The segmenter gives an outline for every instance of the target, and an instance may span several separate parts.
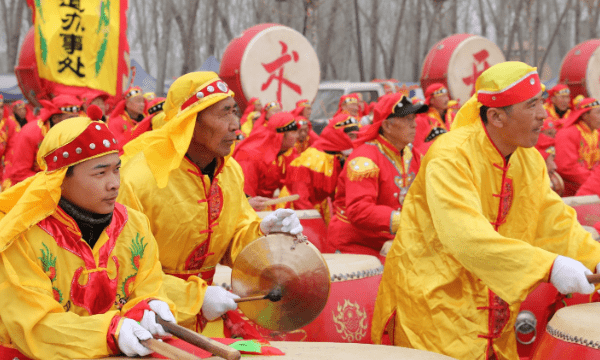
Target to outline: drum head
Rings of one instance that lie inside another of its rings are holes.
[[[494,65],[505,61],[504,55],[500,49],[496,44],[489,40],[480,36],[472,36],[467,38],[458,45],[454,51],[449,61],[447,73],[448,79],[448,86],[451,98],[456,100],[462,105],[474,94],[475,88],[475,82],[478,76],[488,68]]]
[[[240,65],[240,77],[243,93],[246,98],[259,97],[262,104],[276,100],[281,101],[284,111],[294,110],[296,101],[303,99],[311,101],[315,98],[320,80],[320,66],[316,52],[306,38],[300,33],[289,27],[278,25],[266,29],[256,34],[250,41],[246,47]]]
[[[600,99],[600,45],[593,53],[588,62],[586,72],[586,86],[589,97]]]
[[[600,349],[600,329],[597,327],[600,320],[600,303],[589,303],[566,307],[558,310],[549,322],[547,326],[547,332],[554,337],[569,342],[574,342],[583,345]]]

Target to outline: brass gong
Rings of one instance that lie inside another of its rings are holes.
[[[307,325],[317,318],[326,305],[330,288],[330,279],[328,267],[319,250],[301,235],[297,237],[289,234],[279,233],[273,233],[257,239],[243,249],[236,259],[232,269],[232,291],[241,297],[261,295],[266,295],[276,288],[282,292],[281,300],[274,302],[267,300],[261,300],[239,303],[239,308],[247,317],[266,329],[277,331],[292,331]]]

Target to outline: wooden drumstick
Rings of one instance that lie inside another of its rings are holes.
[[[600,283],[600,274],[594,274],[592,275],[586,275],[586,277],[589,283],[594,284]]]
[[[166,357],[169,359],[184,360],[199,360],[202,359],[192,354],[178,348],[174,346],[152,338],[147,340],[141,340],[140,343],[146,347],[154,352]]]
[[[261,295],[246,297],[233,300],[237,303],[251,301],[260,300],[264,300],[264,299],[272,301],[272,302],[276,302],[280,300],[283,296],[283,290],[280,286],[276,286],[266,295]]]
[[[227,360],[239,360],[241,356],[239,351],[205,336],[181,326],[164,320],[157,315],[156,316],[156,322],[162,326],[168,332],[187,342],[211,353]]]
[[[279,198],[268,200],[263,203],[264,206],[268,206],[277,204],[282,203],[294,201],[299,199],[299,195],[298,194],[294,194],[294,195],[287,196]]]

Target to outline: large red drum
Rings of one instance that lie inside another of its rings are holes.
[[[586,97],[600,98],[600,40],[596,39],[592,39],[584,42],[571,49],[563,59],[560,69],[559,82],[567,84],[571,91],[572,96],[583,95]]]
[[[458,101],[461,105],[469,99],[474,93],[476,80],[479,75],[488,68],[494,65],[505,61],[504,55],[498,46],[491,41],[480,36],[469,34],[455,34],[440,41],[431,48],[424,61],[420,78],[421,86],[424,91],[432,83],[442,83],[449,89],[450,97]]]
[[[272,101],[280,101],[285,111],[294,110],[296,102],[302,99],[313,100],[316,95],[320,80],[320,68],[317,55],[310,43],[302,34],[291,28],[277,24],[260,24],[245,30],[241,36],[232,40],[224,51],[220,68],[220,76],[235,93],[235,99],[243,110],[251,97],[259,97],[262,104]]]
[[[600,359],[600,333],[598,324],[600,324],[600,304],[595,303],[566,307],[558,311],[549,322],[540,344],[534,352],[533,359],[545,360],[560,359],[582,359],[587,360],[596,359]]]
[[[585,226],[594,226],[600,219],[600,198],[596,195],[587,195],[585,196],[580,196],[566,197],[562,198],[565,203],[570,206],[575,210],[577,214],[577,218],[579,223]]]
[[[371,343],[371,325],[376,297],[383,270],[381,263],[376,257],[368,255],[344,254],[322,254],[328,266],[331,278],[331,286],[328,300],[325,307],[319,316],[310,324],[300,329],[287,333],[276,333],[262,328],[258,329],[262,336],[270,340],[353,343]],[[231,268],[218,266],[214,278],[214,284],[231,290]]]

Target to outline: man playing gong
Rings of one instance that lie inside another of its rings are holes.
[[[194,276],[199,276],[211,284],[217,263],[231,266],[236,257],[247,244],[270,231],[279,231],[297,234],[303,230],[296,215],[292,210],[280,209],[261,220],[249,204],[244,192],[244,177],[240,166],[230,155],[239,127],[236,104],[231,89],[213,72],[195,72],[181,76],[171,86],[163,109],[165,116],[165,126],[144,134],[127,144],[124,148],[122,179],[119,201],[146,214],[160,250],[160,259],[164,272],[185,279]],[[196,324],[181,324],[201,330],[209,319],[199,316]],[[212,297],[211,289],[219,287],[209,287],[206,297]],[[236,305],[231,299],[230,310],[235,309]],[[215,292],[215,296],[221,297],[227,295]]]
[[[388,254],[375,308],[372,331],[373,342],[381,343],[385,331],[394,345],[434,351],[459,359],[518,359],[514,326],[521,302],[542,282],[550,282],[563,294],[575,292],[589,294],[595,290],[585,277],[600,268],[600,245],[578,224],[575,211],[563,203],[560,197],[550,189],[549,179],[543,158],[535,148],[546,113],[543,107],[542,87],[536,69],[519,62],[504,62],[488,69],[477,80],[475,94],[460,110],[450,132],[436,140],[424,158],[419,172],[404,202],[400,229]]]

